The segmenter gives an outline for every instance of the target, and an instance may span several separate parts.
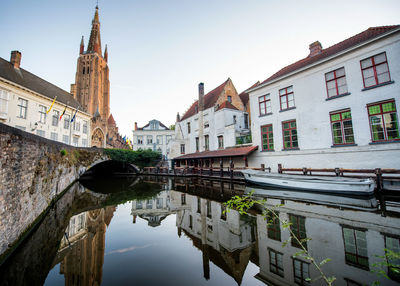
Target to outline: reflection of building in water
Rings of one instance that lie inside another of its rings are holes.
[[[104,259],[105,237],[106,228],[110,223],[116,207],[105,207],[107,208],[88,211],[72,217],[66,231],[69,239],[63,238],[59,252],[57,255],[55,263],[61,262],[60,267],[60,273],[65,275],[65,285],[100,285],[102,277],[102,270]]]
[[[278,213],[280,220],[290,221],[292,231],[300,238],[307,237],[313,239],[305,243],[311,255],[319,262],[327,258],[333,260],[321,267],[327,276],[336,276],[336,285],[371,285],[373,281],[380,280],[381,285],[399,285],[395,282],[384,278],[378,278],[376,274],[369,272],[375,268],[371,265],[383,261],[375,255],[384,255],[384,248],[388,248],[399,253],[400,219],[393,217],[384,217],[375,212],[351,210],[291,201],[286,201],[284,205],[280,207]],[[305,278],[315,279],[320,276],[315,267],[306,260],[293,255],[301,249],[294,240],[285,247],[281,244],[290,237],[289,231],[283,228],[277,219],[273,219],[268,226],[262,215],[257,215],[257,231],[259,247],[259,259],[260,273],[255,276],[270,285],[309,285]],[[268,206],[281,204],[281,200],[273,199],[268,199]],[[325,285],[321,279],[311,285]],[[393,277],[393,273],[389,273]]]
[[[169,214],[174,213],[170,209],[170,200],[168,191],[161,191],[155,198],[144,200],[140,200],[132,201],[132,205],[131,214],[133,217],[133,223],[137,222],[136,221],[136,217],[138,216],[143,219],[147,220],[149,226],[156,227],[160,225],[162,220],[166,218]]]
[[[232,277],[240,285],[245,270],[250,259],[255,243],[255,228],[251,225],[250,220],[246,221],[242,219],[237,211],[231,211],[223,214],[224,206],[220,203],[188,194],[175,191],[170,191],[171,203],[171,207],[177,210],[177,215],[176,222],[179,234],[181,229],[193,240],[193,244],[203,252],[203,264],[204,278],[210,279],[209,266],[210,260]]]

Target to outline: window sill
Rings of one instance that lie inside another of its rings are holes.
[[[275,152],[275,150],[271,149],[273,150],[262,150],[259,152]]]
[[[298,147],[296,148],[286,148],[285,150],[285,148],[280,151],[291,151],[300,150]]]
[[[352,94],[348,92],[343,94],[342,94],[326,98],[325,100],[327,101],[342,97]]]
[[[391,81],[383,83],[373,86],[367,87],[361,90],[361,91],[365,91],[379,87],[391,84],[395,83],[393,82],[395,81]]]
[[[331,148],[344,147],[348,147],[359,146],[356,144],[335,144],[337,145],[332,145]]]
[[[367,266],[357,264],[349,262],[350,261],[346,261],[345,263],[350,266],[351,266],[361,269],[369,271],[369,267]]]
[[[400,140],[398,139],[396,140],[380,141],[374,142],[370,142],[369,145],[373,145],[386,144],[396,143],[400,143]]]
[[[296,107],[290,107],[292,108],[283,109],[285,110],[281,110],[278,112],[283,112],[291,110],[296,109]]]
[[[271,111],[270,113],[266,113],[266,114],[259,115],[259,117],[263,117],[268,116],[273,114]]]

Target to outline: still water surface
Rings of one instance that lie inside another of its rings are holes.
[[[319,276],[315,268],[304,259],[292,256],[300,250],[294,242],[282,248],[282,243],[291,236],[277,221],[268,226],[259,210],[252,210],[249,215],[244,216],[233,210],[225,214],[223,202],[232,196],[253,189],[248,187],[198,180],[174,181],[170,179],[149,177],[136,180],[122,180],[98,182],[87,181],[76,185],[65,195],[49,213],[36,231],[0,269],[1,285],[258,285],[324,285],[321,280],[311,283],[306,282],[307,277],[315,278]],[[339,203],[336,198],[314,197],[312,202],[299,199],[287,199],[291,192],[284,192],[267,200],[269,206],[282,205],[277,210],[281,219],[290,221],[294,232],[300,237],[312,237],[307,243],[308,250],[318,262],[328,257],[333,260],[324,266],[325,273],[338,279],[333,285],[371,285],[373,281],[380,280],[382,285],[399,285],[395,282],[380,278],[370,271],[379,259],[374,255],[382,255],[385,247],[399,250],[400,221],[399,217],[400,209],[395,202],[387,202],[385,211],[375,198],[360,200],[346,200],[345,205]]]

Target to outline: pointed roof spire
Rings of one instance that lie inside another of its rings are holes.
[[[93,22],[95,22],[99,23],[99,18],[98,11],[99,9],[97,4],[96,6],[95,13],[94,17]]]
[[[83,54],[84,50],[84,37],[83,35],[81,40],[80,47],[80,54]]]
[[[99,54],[101,56],[102,54],[101,49],[100,30],[100,25],[98,11],[98,6],[96,6],[96,9],[94,18],[92,22],[92,27],[91,31],[88,45],[87,52],[95,52]]]
[[[108,56],[107,43],[105,46],[104,58],[107,63],[108,60]]]

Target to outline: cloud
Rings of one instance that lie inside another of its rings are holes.
[[[104,255],[107,255],[117,253],[124,253],[138,249],[142,249],[147,248],[153,245],[154,244],[147,244],[149,245],[139,246],[134,246],[126,248],[119,249],[108,252]]]

